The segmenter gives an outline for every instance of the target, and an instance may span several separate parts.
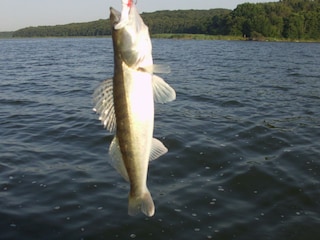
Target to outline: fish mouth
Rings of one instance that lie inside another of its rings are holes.
[[[111,23],[113,26],[120,22],[121,17],[121,13],[117,10],[112,7],[110,7],[110,19]]]

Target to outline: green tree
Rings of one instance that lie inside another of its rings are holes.
[[[299,39],[303,37],[304,37],[305,30],[304,17],[302,14],[294,13],[287,18],[285,18],[285,21],[283,35],[285,38],[294,39]]]

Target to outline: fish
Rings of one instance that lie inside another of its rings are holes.
[[[149,162],[160,157],[168,151],[161,141],[153,137],[154,125],[154,103],[165,103],[175,100],[176,96],[176,91],[160,77],[154,74],[156,72],[168,72],[168,68],[153,64],[152,51],[152,46],[148,28],[145,24],[132,0],[122,0],[122,9],[121,13],[110,6],[110,21],[112,33],[112,38],[114,54],[114,73],[113,78],[103,81],[95,90],[93,95],[94,109],[100,116],[99,118],[107,130],[115,134],[113,139],[109,147],[110,163],[118,172],[130,185],[130,190],[128,198],[128,214],[134,216],[141,212],[147,216],[152,217],[155,212],[155,208],[152,196],[147,186],[147,179]]]

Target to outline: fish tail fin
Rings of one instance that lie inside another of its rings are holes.
[[[148,189],[147,189],[145,193],[141,196],[137,196],[139,197],[129,195],[129,200],[128,213],[130,216],[134,216],[138,214],[140,211],[144,213],[145,215],[150,217],[154,215],[155,211],[155,208],[153,200],[151,195]]]

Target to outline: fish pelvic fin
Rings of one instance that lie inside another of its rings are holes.
[[[156,103],[165,103],[170,102],[176,99],[176,93],[174,89],[161,78],[159,76],[155,75],[153,75],[152,82],[153,86],[154,100]]]
[[[129,197],[128,213],[130,216],[134,216],[141,212],[145,214],[146,216],[151,217],[153,216],[155,212],[155,208],[153,200],[151,195],[148,189],[146,189],[142,196],[139,196],[137,197],[130,194]]]

